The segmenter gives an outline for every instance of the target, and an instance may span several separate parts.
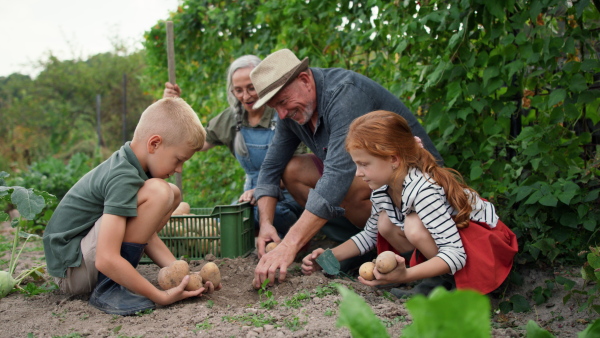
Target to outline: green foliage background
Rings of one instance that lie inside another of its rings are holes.
[[[262,58],[280,48],[291,48],[299,58],[309,57],[313,67],[344,67],[371,77],[402,99],[419,117],[449,166],[459,170],[476,190],[495,203],[502,218],[518,235],[521,249],[520,262],[562,259],[577,260],[577,252],[597,242],[600,220],[598,167],[600,48],[598,36],[600,27],[599,4],[591,1],[531,0],[490,1],[480,0],[423,1],[380,1],[232,0],[186,0],[170,17],[175,26],[177,82],[183,89],[183,96],[197,111],[204,123],[226,107],[225,88],[226,69],[231,61],[244,54],[256,54]],[[228,203],[241,192],[243,172],[225,148],[194,156],[184,171],[183,180],[185,197],[192,205]],[[165,22],[158,22],[146,35],[147,74],[156,97],[161,95],[167,69]]]
[[[43,71],[35,78],[20,74],[13,74],[7,77],[0,77],[0,142],[0,170],[21,170],[37,161],[44,161],[50,157],[65,161],[70,159],[74,154],[82,153],[89,157],[99,156],[105,158],[120,147],[124,142],[123,131],[123,74],[127,76],[127,96],[126,135],[130,139],[140,115],[147,106],[153,102],[153,98],[142,89],[144,64],[144,52],[129,53],[121,47],[116,46],[113,52],[94,55],[86,60],[70,60],[62,61],[51,55],[47,59],[40,61]],[[101,95],[101,147],[97,133],[96,95]]]

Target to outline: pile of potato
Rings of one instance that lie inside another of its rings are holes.
[[[366,280],[370,281],[375,279],[373,272],[375,266],[379,272],[383,274],[388,273],[395,269],[397,266],[397,262],[395,257],[395,253],[391,251],[385,251],[380,253],[374,262],[367,262],[362,264],[359,269],[359,275]]]
[[[219,268],[215,263],[209,262],[204,265],[199,272],[191,272],[188,263],[183,260],[176,260],[168,266],[161,269],[158,274],[158,284],[164,291],[180,285],[183,279],[187,274],[191,277],[185,289],[189,291],[194,291],[204,286],[205,283],[209,281],[216,287],[221,283],[221,277]]]
[[[219,256],[221,252],[220,231],[220,224],[216,219],[204,218],[195,219],[191,222],[187,219],[172,218],[165,226],[162,233],[167,236],[182,237],[193,237],[185,242],[186,245],[191,248],[197,248],[201,254],[212,254]],[[172,214],[172,216],[181,215],[192,215],[189,204],[185,202],[181,202],[177,209]],[[215,238],[192,238],[194,237],[217,237]],[[187,220],[188,226],[184,226]]]

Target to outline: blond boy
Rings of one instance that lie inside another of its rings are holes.
[[[184,290],[189,278],[185,277],[180,286],[164,291],[158,289],[137,272],[136,267],[144,253],[160,267],[167,266],[176,259],[157,234],[167,222],[171,214],[181,201],[181,193],[176,186],[163,180],[182,170],[183,163],[201,149],[205,141],[206,133],[195,112],[185,101],[179,98],[164,98],[149,106],[143,113],[135,130],[133,140],[126,143],[108,159],[82,177],[69,191],[58,205],[44,233],[44,247],[49,273],[55,277],[61,290],[69,294],[82,294],[91,293],[89,304],[107,313],[122,315],[131,315],[137,312],[155,308],[155,304],[167,305],[186,298],[201,295],[205,287],[193,292]],[[209,284],[208,289],[215,288]]]

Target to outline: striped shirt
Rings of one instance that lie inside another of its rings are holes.
[[[452,218],[457,212],[448,202],[443,188],[436,184],[434,180],[416,168],[411,168],[404,179],[402,191],[402,204],[400,208],[396,207],[389,194],[387,184],[373,191],[371,195],[372,208],[371,215],[362,231],[351,238],[359,249],[362,255],[374,248],[377,240],[377,225],[380,212],[385,211],[392,223],[400,227],[404,232],[404,224],[406,216],[415,211],[432,236],[438,248],[437,256],[444,260],[450,268],[452,274],[463,268],[466,262],[466,254],[456,224]],[[492,204],[483,200],[479,196],[475,196],[470,217],[471,220],[486,223],[492,228],[496,226],[498,217]]]

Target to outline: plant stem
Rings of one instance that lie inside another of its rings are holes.
[[[15,257],[15,254],[18,241],[18,234],[20,227],[20,225],[19,225],[15,227],[14,239],[13,242],[13,247],[11,251],[11,257],[9,267],[9,274],[12,276],[16,267],[16,262],[17,264],[18,257],[20,254]]]

